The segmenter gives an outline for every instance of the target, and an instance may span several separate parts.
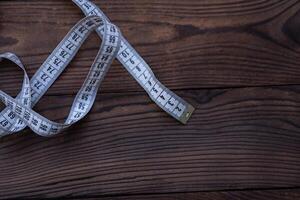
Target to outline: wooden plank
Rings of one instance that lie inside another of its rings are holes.
[[[299,147],[299,103],[300,91],[297,86],[281,87],[263,87],[228,89],[204,89],[213,88],[299,84],[299,48],[300,4],[298,0],[242,1],[207,0],[167,1],[128,0],[102,1],[96,1],[122,30],[124,34],[150,64],[161,81],[198,107],[188,126],[182,126],[156,107],[116,61],[102,87],[102,91],[91,113],[80,123],[62,135],[49,139],[37,137],[27,130],[19,134],[0,139],[0,199],[24,197],[33,198],[66,198],[105,197],[109,199],[284,199],[300,199],[298,190],[275,190],[277,188],[300,188]],[[70,1],[49,0],[41,1],[15,1],[1,0],[0,5],[0,52],[12,51],[21,56],[31,76],[66,33],[83,15]],[[74,93],[78,90],[99,47],[100,39],[93,34],[70,67],[49,92],[36,108],[39,112],[52,119],[61,121],[68,113]],[[0,75],[0,88],[13,94],[19,90],[22,74],[8,62],[4,62]],[[241,190],[247,191],[204,192],[199,191],[232,190]],[[257,188],[273,190],[248,191]]]
[[[246,189],[257,188],[287,188],[300,186],[300,129],[299,125],[300,117],[300,92],[299,87],[278,87],[262,88],[178,91],[180,95],[192,102],[198,108],[187,126],[183,126],[169,117],[150,101],[144,93],[104,94],[98,97],[91,113],[80,123],[65,133],[54,138],[42,138],[34,135],[29,131],[0,139],[0,198],[34,197],[39,198],[70,197],[77,197],[99,195],[129,195],[149,193],[157,194],[164,193]],[[51,119],[60,120],[66,116],[73,98],[68,95],[58,97],[46,97],[41,100],[36,110]]]
[[[101,199],[106,200],[141,200],[139,199],[148,200],[187,200],[185,199],[192,200],[249,200],[271,200],[269,199],[276,200],[300,200],[300,189],[285,189],[283,190],[265,190],[237,191],[215,192],[204,192],[186,193],[168,194],[148,195],[126,196],[117,196],[102,198]],[[84,197],[77,199],[86,199],[90,200],[95,199],[99,199],[95,197],[91,198]]]
[[[300,4],[298,0],[242,1],[234,0],[230,1],[218,0],[208,1],[188,0],[184,1],[178,0],[172,1],[162,0],[150,1],[144,0],[138,1],[134,0],[124,1],[120,0],[110,1],[101,1],[96,2],[116,24],[120,26],[124,34],[150,64],[160,80],[172,89],[189,89],[271,85],[294,84],[300,84],[299,28],[300,14]],[[21,56],[31,76],[72,26],[84,15],[69,1],[48,0],[42,1],[14,1],[2,0],[0,4],[0,52],[7,51],[12,51]],[[49,92],[49,94],[73,94],[80,86],[99,47],[100,41],[94,33],[62,77]],[[102,88],[102,92],[115,92],[142,91],[125,71],[118,62],[115,62]],[[15,68],[1,68],[0,79],[5,80],[7,92],[16,92],[15,81],[21,79],[22,75],[14,76]]]

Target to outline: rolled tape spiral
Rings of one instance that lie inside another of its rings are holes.
[[[149,66],[133,48],[122,35],[118,27],[114,25],[96,5],[87,0],[72,0],[83,12],[87,16],[76,24],[54,50],[30,80],[22,63],[16,55],[8,52],[0,55],[0,60],[7,59],[14,63],[24,71],[24,78],[21,92],[14,98],[0,90],[0,100],[7,106],[0,114],[0,136],[4,136],[10,134],[19,132],[28,126],[33,131],[40,136],[49,137],[57,134],[76,123],[86,116],[92,107],[98,90],[114,59],[117,58],[123,66],[148,94],[154,102],[170,115],[185,125],[195,109],[188,103],[167,88],[161,83],[157,79]],[[102,43],[99,51],[81,88],[77,94],[74,100],[68,117],[64,123],[57,123],[47,119],[32,110],[34,106],[46,92],[64,70],[74,57],[83,43],[92,31],[96,31],[98,35],[102,38]]]

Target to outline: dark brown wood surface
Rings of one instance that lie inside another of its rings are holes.
[[[139,199],[148,200],[184,200],[188,199],[197,200],[228,200],[237,199],[242,200],[246,199],[265,200],[281,200],[300,199],[300,191],[296,189],[292,189],[286,190],[287,189],[280,190],[265,190],[259,191],[261,190],[247,191],[237,191],[215,192],[202,192],[184,193],[162,194],[132,195],[134,196],[115,196],[104,198],[100,198],[106,200],[141,200]],[[99,199],[96,195],[95,197],[88,198],[84,197],[79,197],[75,199],[77,200],[82,199],[86,199],[90,200]]]
[[[187,126],[181,125],[157,107],[116,60],[101,88],[91,113],[81,122],[62,134],[53,138],[40,138],[27,129],[23,132],[0,139],[0,199],[19,198],[109,199],[178,199],[225,200],[229,199],[286,200],[300,199],[300,28],[300,2],[296,0],[185,0],[153,0],[114,0],[101,1],[96,2],[122,31],[124,35],[142,55],[162,82],[196,107],[196,111]],[[84,15],[69,1],[54,0],[36,1],[1,0],[0,5],[0,52],[12,51],[22,58],[31,77],[68,31]],[[49,118],[61,122],[67,117],[71,104],[87,73],[101,42],[94,33],[88,40],[67,70],[41,100],[34,110]],[[15,96],[20,89],[22,74],[12,63],[2,62],[0,72],[0,89]]]

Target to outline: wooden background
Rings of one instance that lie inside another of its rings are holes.
[[[29,130],[0,139],[0,198],[97,199],[101,197],[106,200],[115,199],[129,200],[146,199],[194,199],[217,200],[248,199],[265,200],[300,199],[300,0],[148,0],[99,0],[95,1],[122,31],[125,36],[149,63],[157,76],[164,84],[198,108],[187,126],[182,126],[157,107],[117,61],[113,65],[99,93],[92,111],[83,121],[63,134],[50,139],[38,137]],[[70,1],[54,0],[35,1],[0,0],[0,52],[11,51],[21,56],[31,77],[68,31],[84,15]],[[61,121],[66,118],[76,91],[80,88],[99,47],[100,39],[93,33],[69,67],[34,109],[52,120]],[[12,95],[18,94],[23,74],[9,62],[3,62],[0,71],[0,88]]]

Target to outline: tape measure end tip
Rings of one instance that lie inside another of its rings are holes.
[[[180,120],[180,122],[184,124],[185,126],[189,120],[190,119],[192,115],[195,110],[195,108],[193,106],[189,105],[185,113]]]

